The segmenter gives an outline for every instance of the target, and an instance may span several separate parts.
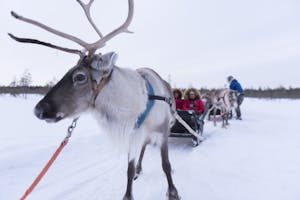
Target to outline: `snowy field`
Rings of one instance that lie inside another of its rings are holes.
[[[211,122],[206,121],[204,131],[207,138],[198,148],[192,148],[190,139],[170,138],[170,158],[174,173],[173,178],[182,200],[300,200],[300,114],[300,100],[269,100],[245,99],[242,109],[244,114],[243,121],[230,120],[230,126],[226,129],[222,129],[220,124],[215,128]],[[109,144],[106,136],[88,114],[80,118],[71,140],[44,178],[28,198],[30,200],[120,200],[125,192],[127,163],[125,154],[117,154]],[[1,120],[0,146],[0,200],[14,200],[19,199],[58,146],[65,135],[67,126],[71,123],[71,120],[65,120],[56,124],[48,124],[35,118],[33,114],[33,107],[41,97],[33,95],[25,99],[2,95],[0,99]],[[160,154],[157,148],[149,147],[146,151],[144,159],[144,172],[134,184],[133,193],[136,200],[164,200],[167,189],[167,182],[161,169]]]

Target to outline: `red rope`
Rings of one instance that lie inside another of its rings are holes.
[[[46,173],[58,156],[64,147],[65,146],[66,146],[68,142],[68,138],[66,138],[60,145],[56,151],[54,153],[48,162],[37,177],[36,178],[29,188],[28,188],[24,194],[21,198],[20,200],[25,200],[28,195],[33,191],[36,186],[40,181]]]

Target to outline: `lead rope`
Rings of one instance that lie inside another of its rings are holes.
[[[20,199],[21,200],[25,200],[28,195],[33,191],[36,186],[40,181],[46,173],[58,156],[62,150],[67,144],[69,140],[69,139],[72,135],[72,133],[76,126],[77,122],[77,120],[80,118],[78,117],[74,119],[73,120],[71,124],[68,128],[67,130],[67,134],[63,141],[62,141],[60,145],[54,153],[50,159],[40,173],[36,178],[31,185],[26,191]]]

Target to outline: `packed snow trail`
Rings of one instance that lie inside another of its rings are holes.
[[[200,199],[211,200],[280,200],[284,199],[293,200],[300,200],[300,155],[300,116],[297,112],[300,108],[300,100],[262,100],[246,98],[242,106],[243,116],[243,121],[231,120],[228,129],[221,128],[221,123],[214,127],[212,122],[205,121],[204,134],[207,139],[196,148],[191,148],[191,139],[177,138],[170,138],[170,158],[174,173],[174,181],[183,200],[196,200]],[[40,183],[27,200],[55,200],[59,199],[68,200],[112,200],[121,199],[125,191],[126,182],[127,159],[125,154],[116,150],[108,141],[107,134],[102,131],[91,116],[87,115],[81,117],[69,143]],[[49,124],[35,118],[32,111],[34,106],[42,96],[32,95],[25,99],[2,95],[0,99],[1,116],[0,151],[0,200],[12,200],[19,199],[50,157],[64,137],[71,120],[64,120],[56,124]],[[160,153],[158,148],[151,146],[146,149],[143,165],[143,174],[134,182],[133,191],[136,200],[154,200],[165,199],[165,194],[167,190],[167,182],[161,167]]]

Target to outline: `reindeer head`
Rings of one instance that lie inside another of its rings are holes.
[[[52,33],[74,42],[83,47],[83,50],[71,49],[55,45],[34,39],[26,38],[20,38],[13,35],[9,34],[10,37],[18,42],[38,44],[67,52],[76,54],[80,56],[78,63],[66,73],[64,77],[56,84],[36,106],[34,112],[39,119],[43,119],[49,122],[56,122],[67,117],[75,116],[93,106],[98,93],[110,78],[114,68],[117,57],[116,53],[112,52],[103,55],[94,53],[99,49],[105,46],[106,42],[115,36],[123,32],[129,32],[127,29],[132,20],[133,14],[133,0],[128,0],[129,8],[127,19],[122,25],[108,34],[103,36],[92,20],[90,14],[90,8],[94,0],[90,0],[88,4],[85,4],[79,0],[77,1],[83,9],[86,15],[88,20],[101,39],[93,43],[88,43],[76,37],[59,31],[34,20],[23,17],[12,11],[11,13],[13,17],[22,21],[35,25]]]
[[[102,55],[96,55],[91,59],[87,57],[80,59],[77,65],[71,69],[66,74],[47,94],[36,106],[34,111],[36,116],[40,119],[44,119],[47,121],[56,122],[66,117],[73,116],[78,114],[88,109],[89,107],[94,105],[95,98],[97,97],[98,90],[100,90],[108,80],[115,65],[114,65],[116,58],[116,54],[112,52]]]

